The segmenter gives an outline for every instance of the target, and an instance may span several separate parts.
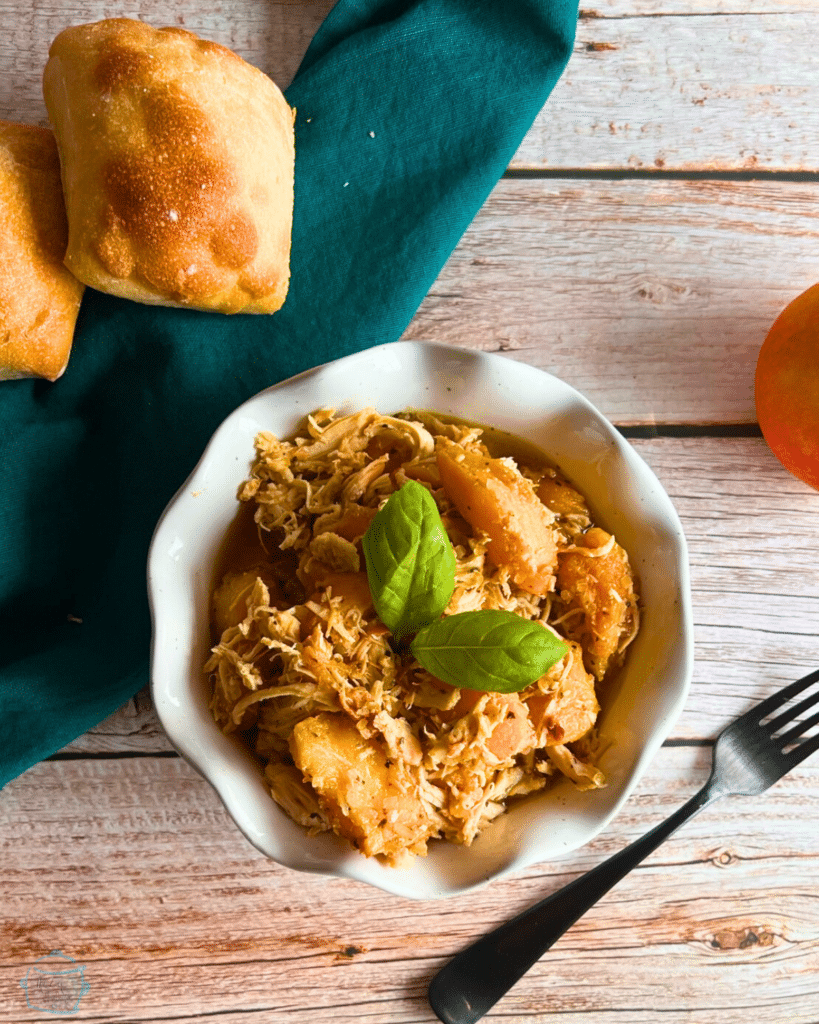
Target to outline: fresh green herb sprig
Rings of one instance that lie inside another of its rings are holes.
[[[373,519],[362,541],[373,605],[381,620],[398,639],[416,633],[409,650],[426,670],[454,687],[505,693],[518,692],[542,676],[565,655],[568,646],[540,624],[505,610],[470,611],[442,617],[454,590],[456,558],[433,497],[423,485],[410,480],[392,494]]]
[[[518,692],[539,678],[564,656],[568,646],[540,624],[506,610],[488,609],[459,613],[436,620],[418,632],[410,646],[413,655],[431,674],[455,687],[503,693]]]
[[[431,494],[423,485],[411,480],[391,495],[372,521],[363,538],[363,546],[370,589],[375,609],[380,619],[397,638],[414,633],[441,615],[447,606],[454,590],[455,554]]]

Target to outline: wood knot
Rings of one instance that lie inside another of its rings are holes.
[[[336,961],[351,960],[356,956],[367,951],[364,948],[353,945],[348,945],[336,953]]]
[[[725,929],[714,933],[710,941],[710,946],[715,949],[724,950],[744,950],[755,946],[768,947],[774,944],[775,937],[773,933],[764,929],[747,927],[738,929]]]
[[[710,858],[712,864],[717,867],[728,867],[737,863],[740,858],[727,849],[714,851]]]
[[[674,302],[685,301],[691,293],[688,287],[671,282],[655,281],[636,281],[631,290],[632,294],[637,300],[659,306]]]

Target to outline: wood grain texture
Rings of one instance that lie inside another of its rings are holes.
[[[661,438],[633,443],[658,475],[681,516],[689,548],[695,627],[695,678],[687,708],[673,734],[686,738],[714,736],[732,719],[762,697],[817,667],[816,636],[819,632],[819,582],[814,555],[819,494],[789,475],[776,461],[761,438]]]
[[[632,444],[659,477],[680,515],[689,548],[695,628],[695,666],[691,693],[686,708],[671,734],[674,740],[712,739],[727,723],[766,694],[818,667],[816,637],[819,633],[819,583],[814,555],[819,507],[819,494],[785,472],[760,438],[657,438],[632,440]],[[65,748],[66,753],[162,752],[171,749],[155,717],[147,693],[143,691],[109,719]]]
[[[564,75],[516,155],[513,167],[568,168],[651,168],[683,170],[818,170],[819,160],[819,110],[815,102],[816,65],[813,39],[819,27],[819,7],[810,3],[787,5],[724,3],[601,3],[582,3],[574,53]]]
[[[393,897],[358,883],[297,874],[267,861],[240,836],[212,791],[180,758],[40,764],[6,787],[0,807],[4,869],[1,881],[4,955],[0,964],[0,1023],[17,1024],[28,1019],[18,980],[38,957],[58,948],[85,965],[90,990],[73,1019],[116,1022],[217,1021],[221,1024],[359,1021],[386,1024],[434,1022],[424,997],[433,972],[465,943],[611,854],[676,808],[704,781],[711,758],[707,748],[663,749],[623,812],[603,836],[560,863],[540,865],[465,897],[426,905]],[[806,764],[761,798],[731,798],[700,814],[592,910],[486,1019],[523,1024],[558,1019],[576,1024],[610,1024],[625,1020],[647,1024],[744,1023],[751,1008],[758,1024],[815,1024],[819,1002],[819,768]],[[782,870],[798,863],[801,881]]]
[[[436,340],[467,348],[498,351],[547,370],[575,386],[616,423],[754,423],[753,377],[758,350],[773,320],[791,299],[819,279],[819,183],[565,180],[501,180],[469,228],[405,332],[404,338]]]
[[[813,40],[819,30],[819,8],[810,0],[788,3],[771,0],[750,10],[739,0],[679,0],[673,4],[642,0],[605,0],[581,5],[575,52],[563,77],[512,162],[514,168],[634,168],[816,171],[819,167],[819,107],[815,102],[815,66]],[[98,0],[69,5],[50,0],[35,0],[22,15],[19,0],[0,0],[0,19],[14,27],[0,39],[0,118],[46,124],[40,79],[51,39],[67,25],[111,16],[132,15],[156,25],[176,24],[227,45],[285,87],[291,80],[314,32],[333,5],[331,0],[288,3],[253,0],[179,0],[146,0],[134,9]]]

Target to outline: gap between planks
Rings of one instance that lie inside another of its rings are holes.
[[[607,168],[547,168],[509,167],[501,177],[506,180],[587,180],[610,181],[645,180],[654,181],[700,181],[735,182],[773,181],[777,182],[812,183],[819,182],[819,171],[799,170],[795,171],[772,169],[748,170],[685,170],[613,167]]]

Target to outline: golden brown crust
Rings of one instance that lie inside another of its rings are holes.
[[[40,377],[55,381],[63,372],[68,362],[83,287],[63,266],[67,232],[57,152],[53,134],[45,128],[0,121],[0,292],[0,379]]]
[[[184,306],[224,312],[270,313],[282,307],[288,289],[294,165],[293,112],[272,80],[224,47],[179,28],[156,29],[133,19],[111,19],[64,30],[53,42],[43,78],[44,95],[60,149],[69,226],[67,264],[79,279],[100,290],[147,303]]]

